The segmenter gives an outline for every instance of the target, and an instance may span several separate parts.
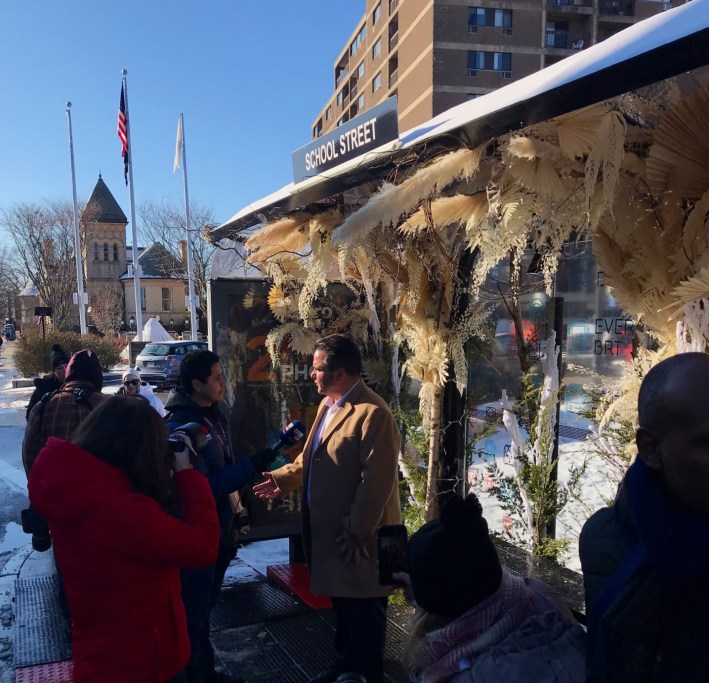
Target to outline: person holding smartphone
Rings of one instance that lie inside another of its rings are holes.
[[[337,619],[335,646],[338,657],[329,669],[312,679],[310,683],[332,683],[345,672],[359,673],[370,683],[382,683],[387,600],[391,587],[379,583],[377,556],[377,527],[401,523],[398,489],[398,463],[400,435],[390,408],[383,399],[365,385],[361,378],[361,354],[355,342],[344,335],[336,334],[319,339],[315,344],[311,377],[323,399],[303,450],[293,463],[264,474],[266,480],[254,487],[255,494],[263,498],[273,498],[303,487],[303,538],[313,593],[331,596]]]

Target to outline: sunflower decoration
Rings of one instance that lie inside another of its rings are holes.
[[[268,304],[271,311],[276,318],[281,322],[283,322],[290,317],[290,308],[291,302],[289,297],[284,293],[281,285],[275,284],[271,286],[268,295]]]

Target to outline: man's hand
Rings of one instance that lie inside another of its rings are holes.
[[[278,485],[272,473],[268,472],[261,472],[265,479],[266,480],[253,486],[253,491],[256,496],[262,499],[274,499],[282,495],[282,491]]]
[[[183,442],[184,446],[183,450],[173,453],[172,471],[176,473],[183,470],[193,468],[192,461],[191,461],[195,454],[189,439],[185,434],[179,433],[175,433],[174,436]]]
[[[346,564],[354,563],[355,566],[359,566],[362,558],[369,559],[369,553],[364,542],[360,540],[349,531],[345,531],[335,540],[339,545],[339,556],[344,557]]]

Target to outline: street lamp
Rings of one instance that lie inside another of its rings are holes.
[[[169,322],[170,330],[173,330],[174,328],[174,322],[173,318],[170,318]]]
[[[131,332],[135,331],[135,317],[132,315],[131,315],[128,322],[131,330]]]
[[[188,331],[190,327],[190,319],[188,318],[186,318],[184,324],[185,327]]]

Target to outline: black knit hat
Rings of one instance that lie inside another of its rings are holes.
[[[84,349],[74,354],[67,365],[65,379],[66,382],[77,381],[82,381],[92,383],[98,392],[102,389],[103,379],[103,375],[100,363],[95,353],[88,349]]]
[[[51,346],[51,364],[52,370],[56,369],[59,365],[65,365],[69,362],[69,358],[58,343]]]
[[[408,567],[415,599],[418,605],[427,611],[443,617],[455,619],[491,595],[500,587],[502,571],[496,550],[489,536],[487,523],[482,514],[482,508],[476,496],[470,494],[465,500],[459,496],[452,498],[444,505],[439,519],[427,523],[414,533],[408,544]]]

